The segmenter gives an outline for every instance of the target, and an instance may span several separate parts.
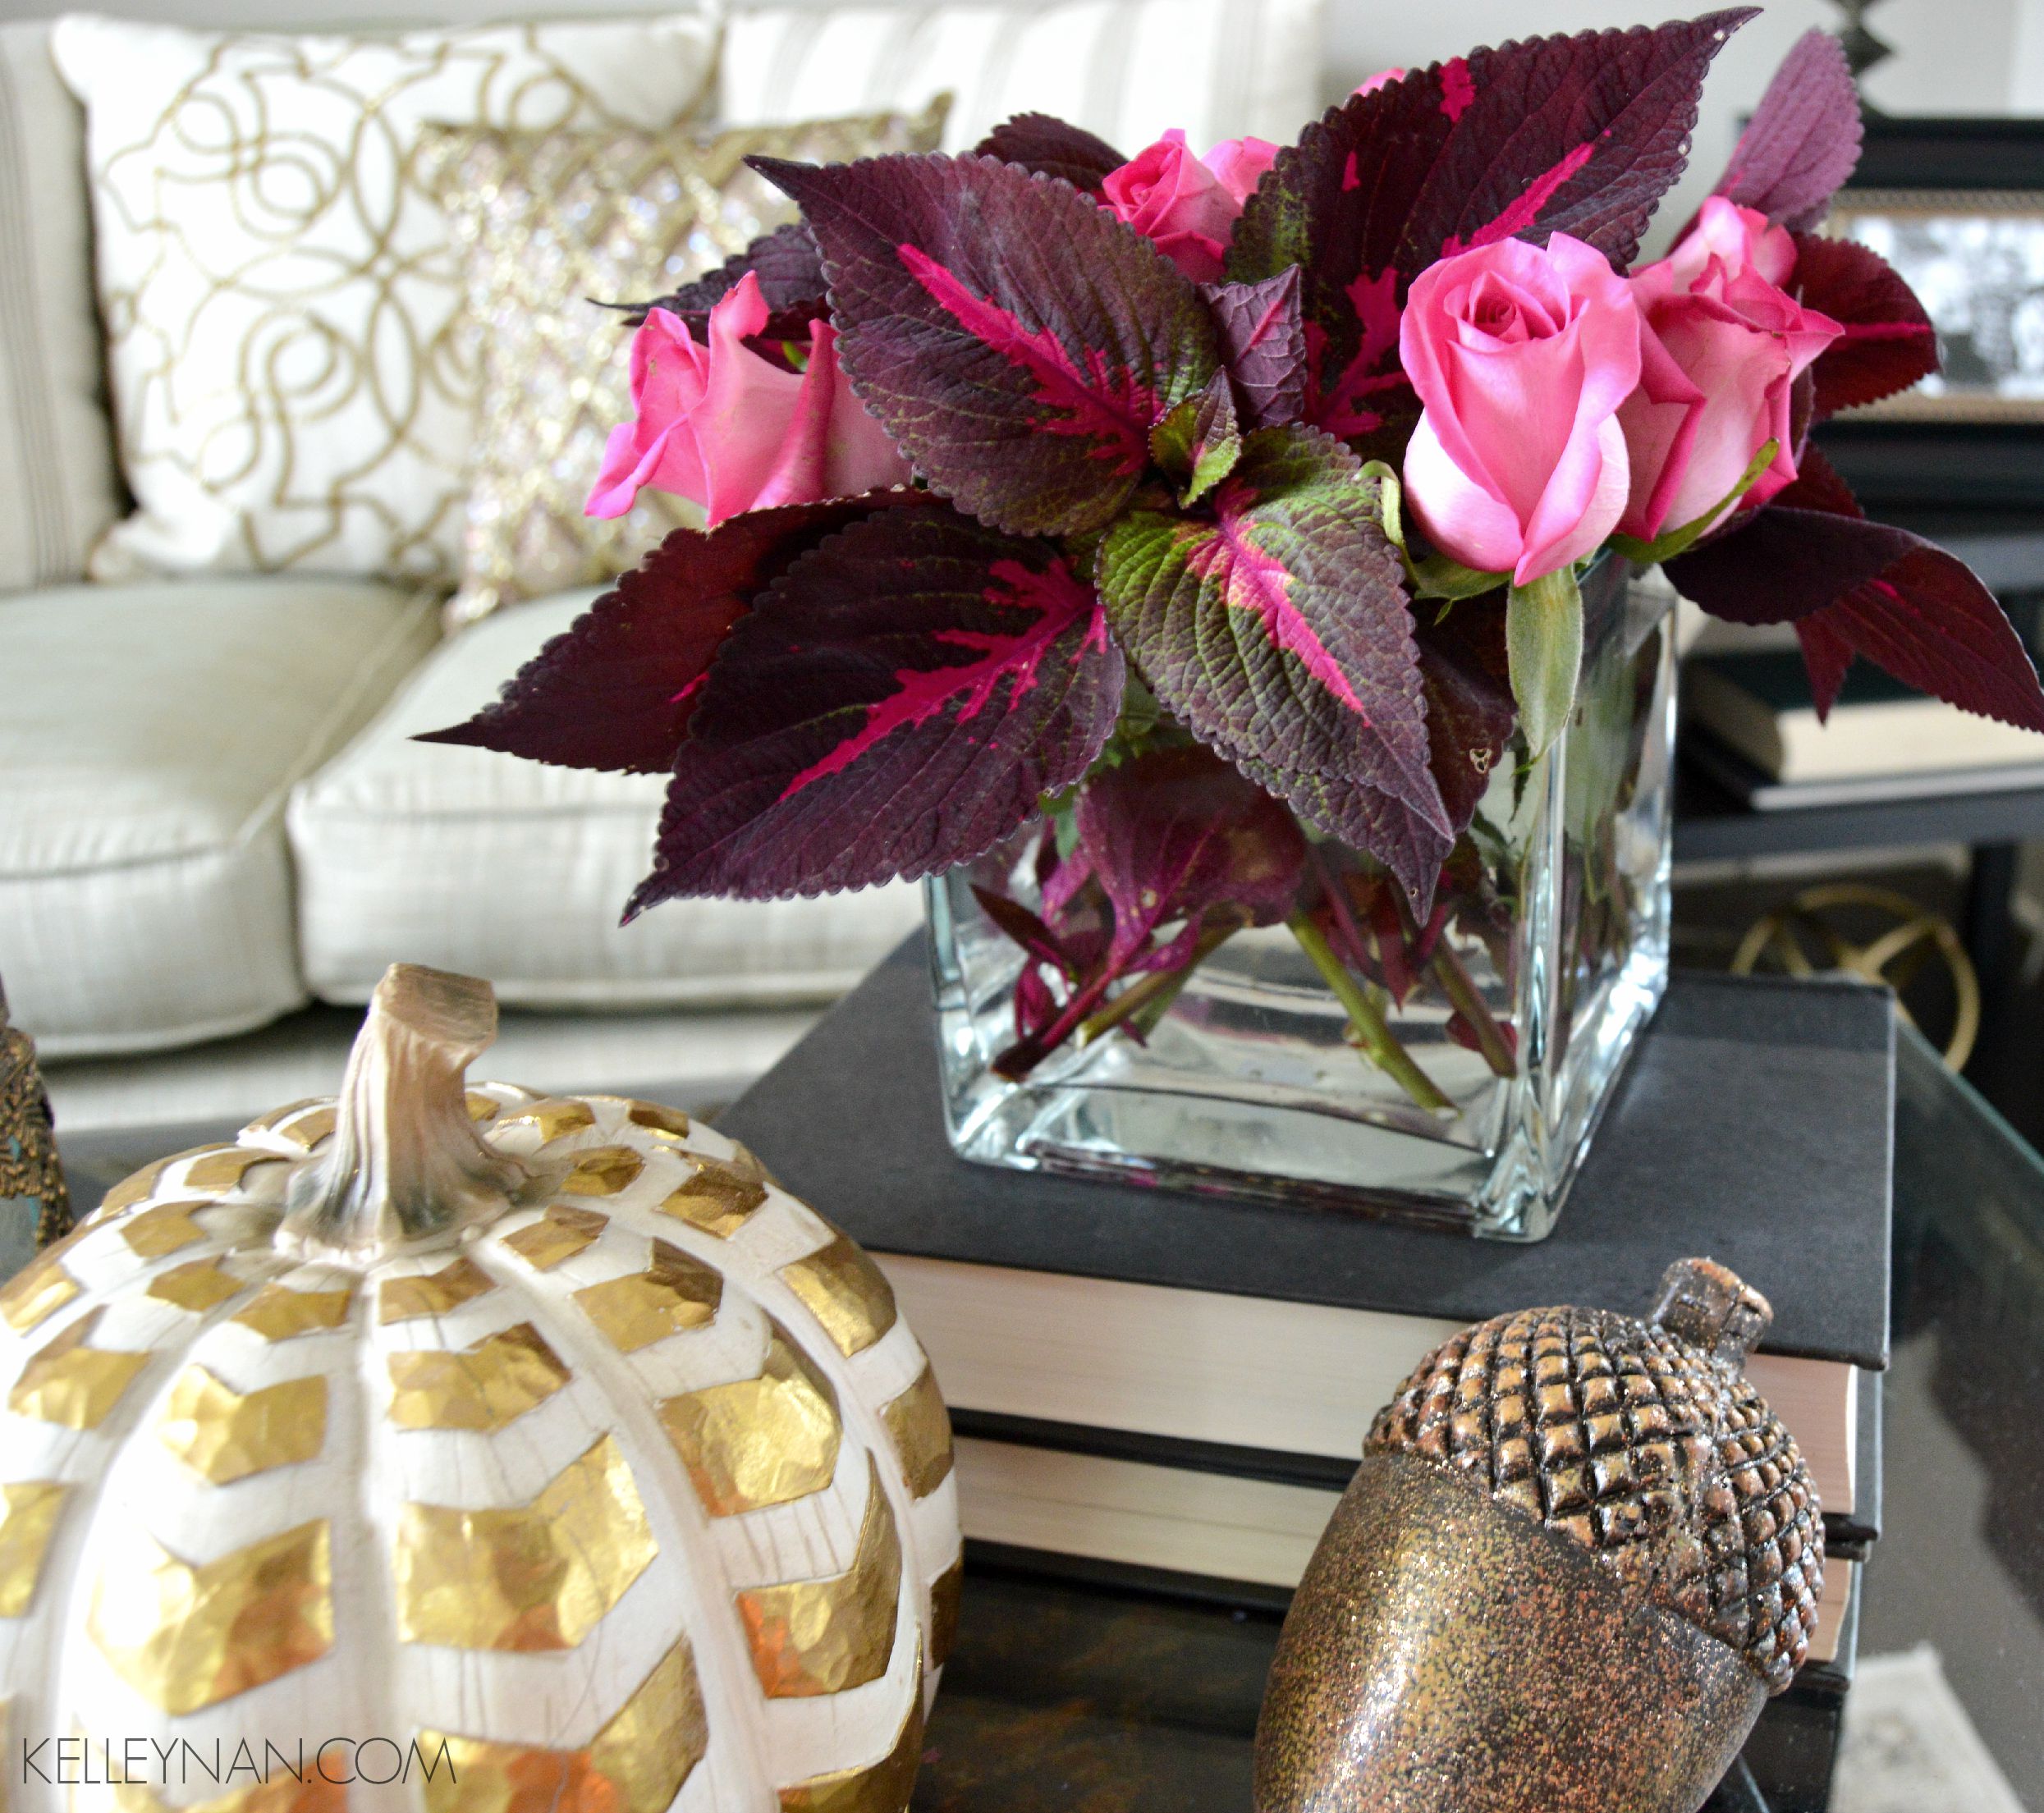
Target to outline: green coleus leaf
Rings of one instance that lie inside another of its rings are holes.
[[[1299,427],[1261,429],[1245,437],[1239,461],[1196,511],[1139,506],[1107,532],[1099,554],[1096,578],[1116,634],[1159,699],[1200,739],[1313,824],[1376,854],[1417,899],[1427,897],[1454,838],[1430,765],[1422,685],[1399,556],[1382,530],[1377,489],[1353,455],[1329,437]]]
[[[1240,457],[1243,445],[1227,374],[1219,373],[1202,395],[1176,405],[1152,432],[1149,446],[1155,461],[1180,486],[1180,501],[1189,506],[1197,502],[1231,473]]]
[[[1149,465],[1149,433],[1174,407],[1204,390],[1221,364],[1215,323],[1198,289],[1143,238],[1065,183],[990,158],[898,155],[820,168],[758,158],[754,165],[797,201],[821,250],[844,366],[859,396],[933,488],[983,523],[1015,533],[1079,534],[1103,529],[1125,506]]]

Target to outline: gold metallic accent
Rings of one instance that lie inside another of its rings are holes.
[[[627,1147],[612,1146],[591,1148],[577,1155],[575,1166],[559,1186],[560,1193],[606,1197],[618,1194],[635,1181],[644,1166],[643,1156]]]
[[[328,1103],[274,1129],[277,1136],[309,1151],[332,1136],[337,1124],[337,1113],[334,1105]]]
[[[300,1463],[317,1456],[324,1443],[328,1396],[326,1380],[319,1375],[291,1379],[244,1393],[236,1391],[202,1366],[191,1365],[181,1372],[172,1386],[157,1431],[163,1445],[180,1461],[214,1485],[224,1485],[278,1467]]]
[[[148,1353],[100,1349],[84,1344],[104,1312],[97,1307],[71,1322],[27,1362],[8,1394],[8,1408],[16,1413],[75,1429],[94,1428],[112,1412],[131,1382],[151,1357]]]
[[[513,1127],[532,1125],[538,1129],[543,1147],[567,1134],[594,1125],[594,1111],[586,1101],[573,1098],[548,1098],[521,1108],[497,1119],[495,1130],[500,1132]]]
[[[80,1294],[80,1287],[63,1269],[57,1252],[47,1249],[30,1260],[0,1291],[0,1315],[16,1333],[27,1333]]]
[[[318,1097],[301,1098],[267,1112],[250,1122],[244,1129],[244,1133],[260,1133],[274,1131],[286,1122],[323,1103],[326,1098]]]
[[[55,1529],[57,1519],[69,1487],[54,1481],[10,1483],[0,1488],[0,1618],[19,1618],[27,1613],[35,1591],[46,1551]]]
[[[718,1238],[728,1238],[766,1202],[765,1186],[714,1161],[697,1158],[697,1172],[657,1206],[659,1211],[681,1220]]]
[[[849,1357],[873,1344],[893,1326],[897,1316],[891,1288],[873,1262],[850,1237],[840,1233],[823,1248],[780,1268],[780,1275],[821,1324],[843,1355]]]
[[[901,1458],[911,1496],[920,1500],[936,1490],[952,1470],[954,1460],[951,1420],[927,1359],[920,1375],[906,1390],[882,1407],[882,1416]]]
[[[689,1472],[699,1499],[710,1517],[722,1518],[796,1499],[827,1486],[835,1474],[841,1433],[836,1394],[829,1382],[777,1325],[772,1326],[764,1367],[758,1378],[718,1385],[667,1399],[658,1406],[662,1426]]]
[[[691,1650],[685,1638],[671,1648],[585,1749],[555,1750],[422,1731],[419,1740],[423,1754],[437,1762],[442,1743],[452,1767],[420,1777],[427,1813],[664,1813],[708,1750],[708,1719]]]
[[[675,1141],[684,1139],[689,1135],[691,1127],[690,1117],[680,1110],[641,1101],[634,1101],[630,1106],[627,1117],[630,1124],[646,1129],[657,1138]]]
[[[831,1694],[876,1679],[884,1673],[893,1650],[901,1576],[901,1552],[895,1520],[876,1472],[872,1476],[855,1560],[844,1575],[742,1590],[735,1596],[762,1689],[771,1699]]]
[[[230,1298],[247,1287],[245,1282],[223,1270],[217,1259],[188,1261],[159,1275],[149,1286],[147,1295],[195,1313],[204,1313]]]
[[[924,1724],[923,1669],[919,1659],[903,1722],[887,1756],[873,1764],[823,1775],[778,1791],[781,1813],[905,1813],[921,1759]]]
[[[260,1166],[290,1162],[280,1155],[250,1148],[227,1146],[195,1157],[185,1172],[184,1185],[198,1189],[225,1192],[244,1186],[248,1172]]]
[[[415,1317],[442,1314],[496,1288],[496,1281],[465,1256],[434,1273],[410,1275],[387,1280],[381,1284],[378,1295],[378,1321],[385,1325]]]
[[[164,1712],[182,1716],[249,1690],[315,1660],[331,1649],[333,1637],[329,1531],[326,1520],[316,1519],[203,1563],[186,1563],[139,1530],[107,1547],[87,1621],[87,1631],[108,1661],[137,1692]]]
[[[495,1119],[503,1106],[495,1098],[479,1092],[471,1091],[466,1092],[465,1100],[467,1109],[472,1120],[478,1123],[488,1122]]]
[[[7,1023],[4,999],[0,997],[0,1201],[34,1201],[38,1207],[35,1238],[39,1248],[50,1245],[72,1229],[74,1220],[69,1193],[57,1147],[53,1115],[32,1040],[27,1032]]]
[[[517,1253],[536,1270],[546,1270],[580,1252],[599,1238],[609,1219],[601,1212],[557,1204],[550,1206],[541,1220],[502,1238],[502,1244]]]
[[[484,1338],[462,1352],[419,1351],[391,1353],[387,1362],[394,1392],[389,1413],[393,1422],[410,1429],[459,1429],[493,1433],[551,1397],[571,1376],[532,1324],[524,1323]]]
[[[110,1189],[88,1220],[89,1224],[112,1217],[148,1198],[167,1168],[184,1159],[218,1149],[208,1145],[171,1155],[143,1167]]]
[[[717,1270],[657,1238],[652,1243],[652,1258],[647,1270],[585,1287],[572,1293],[595,1326],[619,1352],[630,1353],[678,1332],[708,1325],[714,1320],[722,1298],[722,1278]]]
[[[192,1211],[213,1206],[210,1202],[188,1201],[164,1203],[145,1210],[121,1224],[121,1233],[129,1247],[143,1258],[157,1258],[207,1238],[206,1232],[190,1219]]]
[[[401,1640],[472,1649],[538,1651],[575,1647],[603,1618],[658,1552],[637,1490],[616,1438],[606,1434],[525,1506],[472,1510],[412,1502],[401,1507],[393,1560],[399,1628]]]
[[[928,1649],[931,1668],[942,1669],[951,1653],[958,1622],[963,1586],[963,1553],[933,1582],[930,1591],[930,1629]]]
[[[300,1291],[274,1282],[264,1287],[252,1301],[230,1320],[250,1327],[268,1341],[278,1342],[308,1334],[336,1330],[346,1323],[355,1295],[352,1287],[325,1291]]]

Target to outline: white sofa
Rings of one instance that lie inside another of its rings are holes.
[[[763,1009],[824,1000],[845,988],[917,922],[919,904],[905,886],[802,903],[676,903],[619,930],[619,906],[648,861],[659,780],[572,773],[407,739],[469,715],[591,594],[522,606],[443,643],[432,599],[350,576],[298,572],[102,586],[79,583],[92,544],[124,507],[99,369],[80,113],[51,66],[46,25],[0,26],[0,963],[16,1017],[52,1058],[158,1051],[260,1026],[314,1000],[360,1002],[388,961],[410,959],[490,976],[513,1006]],[[723,116],[757,120],[920,103],[941,86],[959,92],[949,142],[965,144],[999,117],[1033,108],[1063,112],[1132,150],[1171,122],[1210,139],[1245,131],[1287,137],[1319,106],[1319,0],[1083,0],[928,7],[833,6],[775,41],[740,31],[726,47]]]

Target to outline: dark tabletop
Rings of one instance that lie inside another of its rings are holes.
[[[2044,1813],[2044,1164],[1906,1028],[1899,1050],[1892,1366],[1887,1375],[1883,1533],[1862,1572],[1858,1648],[1862,1658],[1929,1643],[1995,1759],[2031,1813]],[[983,1565],[969,1573],[959,1636],[931,1726],[914,1813],[1248,1813],[1254,1718],[1279,1625],[1275,1614],[1057,1580]],[[64,1142],[75,1198],[83,1209],[129,1169],[221,1129],[82,1137]],[[1712,1813],[1748,1806],[1727,1789]]]

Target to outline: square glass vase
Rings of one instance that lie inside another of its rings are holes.
[[[1377,1214],[1489,1237],[1531,1242],[1549,1234],[1636,1037],[1659,1002],[1667,981],[1675,702],[1674,592],[1609,555],[1583,576],[1586,654],[1572,723],[1545,758],[1530,765],[1517,741],[1493,768],[1460,863],[1481,862],[1484,913],[1451,913],[1400,997],[1367,976],[1358,979],[1390,1033],[1447,1105],[1429,1107],[1355,1043],[1350,1014],[1285,924],[1240,931],[1198,965],[1163,1014],[1060,1047],[1019,1081],[998,1074],[995,1060],[1015,1039],[1013,996],[1024,955],[978,904],[975,885],[1036,910],[1042,822],[1024,828],[981,858],[925,884],[946,1117],[953,1147],[976,1162]]]

